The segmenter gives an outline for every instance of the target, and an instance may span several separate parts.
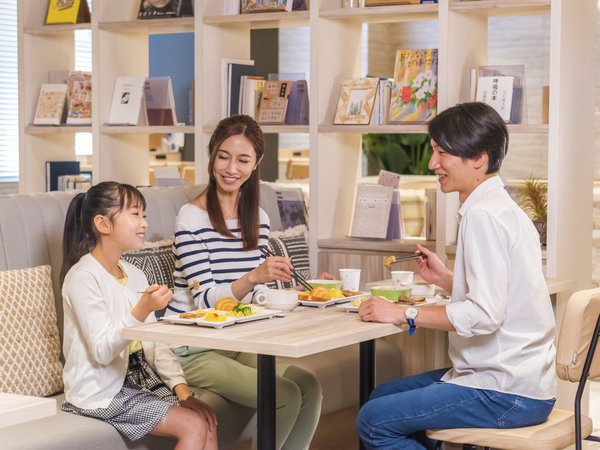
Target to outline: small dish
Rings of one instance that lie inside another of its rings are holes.
[[[399,296],[410,296],[412,290],[410,286],[402,286],[398,287],[389,285],[390,286],[377,286],[371,288],[371,294],[374,296],[380,296],[393,301],[397,300]]]
[[[329,289],[331,288],[336,289],[341,289],[342,284],[342,280],[331,280],[317,279],[313,279],[311,280],[307,280],[307,283],[313,287],[313,288],[321,286],[322,287]]]
[[[430,284],[425,282],[417,282],[410,285],[412,289],[411,295],[418,297],[427,297],[429,298],[434,296],[436,287],[434,284]]]

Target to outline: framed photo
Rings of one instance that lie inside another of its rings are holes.
[[[347,80],[343,84],[339,98],[334,120],[334,124],[369,124],[375,101],[378,83],[378,78],[356,78]]]

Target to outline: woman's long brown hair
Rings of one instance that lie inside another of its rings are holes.
[[[227,138],[237,135],[243,135],[251,142],[256,153],[257,164],[261,161],[264,151],[264,140],[262,131],[254,119],[246,115],[234,115],[220,121],[211,137],[209,145],[209,162],[208,166],[209,178],[209,183],[206,190],[207,210],[211,224],[218,233],[231,238],[236,238],[227,227],[217,193],[217,186],[214,174],[214,164],[219,148]],[[241,187],[237,205],[237,215],[244,250],[256,249],[258,245],[260,223],[259,218],[259,204],[260,198],[259,175],[257,167]]]

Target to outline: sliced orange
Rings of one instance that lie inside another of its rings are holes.
[[[214,309],[224,311],[232,311],[234,307],[238,304],[238,301],[233,298],[229,297],[224,297],[217,301],[215,305]]]

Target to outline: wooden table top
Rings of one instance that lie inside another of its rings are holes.
[[[193,325],[171,324],[163,322],[144,324],[138,326],[125,328],[122,335],[126,339],[148,341],[179,345],[185,345],[279,356],[300,357],[325,351],[397,333],[407,328],[406,326],[361,321],[357,313],[346,311],[333,305],[325,308],[304,307],[285,313],[285,317],[279,317],[235,324],[218,329]]]

